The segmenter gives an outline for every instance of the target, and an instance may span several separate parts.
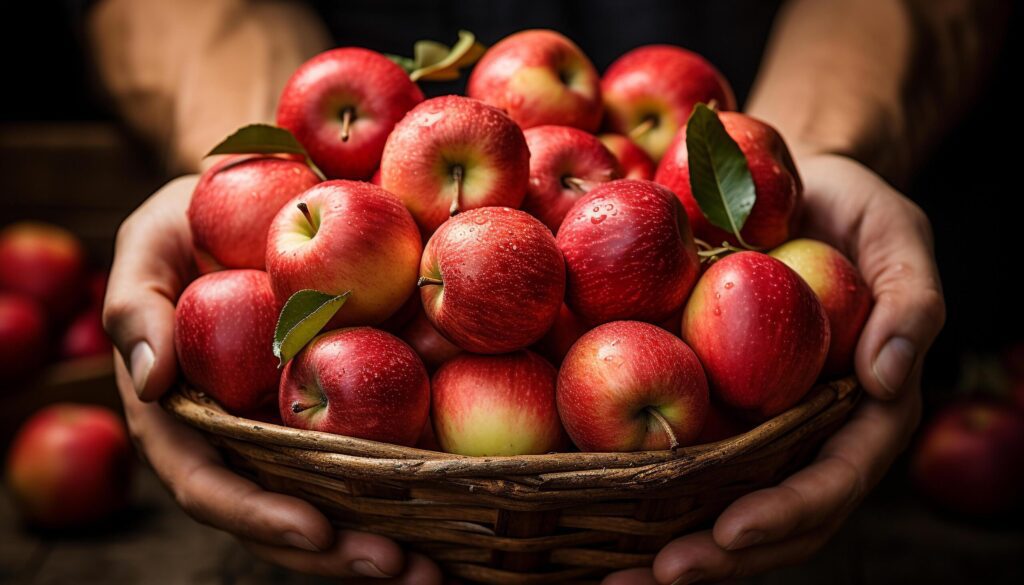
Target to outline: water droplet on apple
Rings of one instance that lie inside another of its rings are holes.
[[[597,213],[598,212],[600,211],[600,207],[598,206],[596,206],[593,208],[593,212]]]
[[[727,282],[723,285],[726,289],[730,289],[733,288],[734,284],[733,282]]]
[[[608,203],[605,207],[606,210],[608,211],[612,211],[614,208],[614,204],[610,203]]]
[[[720,316],[721,314],[721,310],[718,306],[714,309],[714,313],[716,316]]]

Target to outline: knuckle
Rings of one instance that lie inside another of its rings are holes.
[[[102,310],[102,324],[106,332],[113,336],[121,323],[123,323],[131,311],[131,304],[125,299],[115,295],[107,297]]]
[[[940,330],[945,323],[947,314],[945,301],[943,296],[936,286],[931,286],[921,290],[917,304],[926,322],[934,324],[936,330]]]

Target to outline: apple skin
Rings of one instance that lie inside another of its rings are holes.
[[[471,456],[509,456],[547,453],[564,449],[567,443],[555,402],[556,369],[540,356],[527,350],[498,355],[477,355],[464,353],[444,363],[433,376],[431,416],[437,441],[445,452]]]
[[[629,138],[620,134],[606,133],[599,136],[600,140],[605,146],[618,160],[622,173],[622,178],[645,180],[653,180],[655,173],[655,164],[648,154]]]
[[[623,179],[602,184],[580,198],[566,216],[558,232],[556,241],[565,258],[568,278],[566,302],[573,311],[591,326],[618,320],[636,320],[658,323],[669,317],[683,305],[699,275],[700,265],[686,216],[676,197],[669,190],[652,182]]]
[[[1024,488],[1024,416],[1010,406],[980,401],[953,403],[936,414],[922,431],[912,456],[910,472],[916,486],[929,500],[947,510],[963,516],[989,518],[1020,508],[1020,496]]]
[[[462,352],[462,349],[448,340],[437,331],[423,312],[421,310],[401,331],[398,336],[413,348],[422,360],[428,371],[434,371],[440,366]]]
[[[286,365],[280,384],[279,405],[282,420],[288,426],[407,446],[415,445],[426,423],[430,407],[430,382],[423,364],[412,348],[393,335],[371,327],[356,327],[331,331],[317,337]]]
[[[741,231],[744,240],[752,246],[766,248],[775,247],[788,240],[795,229],[802,197],[803,186],[787,146],[777,131],[760,120],[736,112],[720,112],[719,117],[729,136],[734,139],[747,160],[757,195],[756,201]],[[734,235],[713,225],[705,218],[692,194],[690,183],[686,142],[686,130],[684,126],[659,164],[654,180],[675,192],[686,209],[695,237],[715,246],[727,241],[735,245],[739,244]]]
[[[606,111],[605,123],[610,131],[630,137],[655,161],[660,160],[677,132],[684,126],[696,104],[715,102],[719,110],[735,110],[736,102],[732,90],[725,78],[707,60],[695,53],[672,45],[647,45],[632,50],[624,54],[609,66],[601,80],[601,89]],[[636,133],[635,129],[649,119],[654,120],[654,125],[649,131]]]
[[[806,281],[821,302],[829,319],[831,335],[830,347],[823,370],[824,375],[834,377],[849,373],[853,370],[854,354],[859,337],[873,305],[872,292],[855,266],[840,252],[830,245],[812,239],[797,239],[788,242],[770,252],[771,256],[785,263]]]
[[[480,100],[504,111],[523,129],[544,125],[561,125],[574,127],[592,133],[599,127],[603,111],[598,74],[593,65],[578,46],[560,33],[550,30],[527,30],[510,35],[489,48],[473,69],[468,81],[467,96]]]
[[[188,286],[178,300],[175,312],[174,342],[181,372],[188,381],[214,399],[230,413],[244,414],[258,410],[275,400],[279,379],[278,360],[272,352],[274,333],[281,307],[271,287],[268,275],[262,271],[243,269],[219,271],[199,277]]]
[[[277,111],[277,124],[293,133],[307,151],[314,162],[330,179],[368,179],[379,165],[386,140],[398,121],[424,98],[421,90],[400,67],[379,53],[357,47],[345,47],[327,51],[314,57],[299,67],[288,81],[281,95]],[[349,107],[353,113],[348,140],[343,139],[343,111]]]
[[[564,302],[560,308],[558,316],[555,322],[545,334],[532,348],[536,352],[555,365],[560,365],[571,347],[579,338],[591,328],[578,317],[572,311]]]
[[[557,231],[565,215],[584,192],[599,184],[620,177],[619,163],[612,154],[595,136],[581,130],[566,126],[543,125],[530,128],[523,132],[530,152],[530,168],[529,183],[521,208],[541,220],[553,233]],[[583,185],[574,188],[567,180],[586,181]]]
[[[70,316],[81,302],[82,288],[86,275],[86,259],[84,250],[79,240],[70,232],[53,224],[25,221],[12,224],[0,230],[0,290],[20,293],[33,297],[43,306],[51,320],[59,321]]]
[[[367,182],[351,181],[328,181],[319,184],[285,204],[272,223],[268,237],[266,263],[273,289],[282,305],[297,291],[311,289],[331,294],[341,294],[351,290],[351,296],[327,325],[327,329],[350,325],[378,324],[398,311],[414,291],[418,264],[422,250],[420,234],[410,214],[394,196]],[[299,207],[299,203],[305,203],[317,225],[312,228]]]
[[[0,292],[0,378],[7,380],[20,380],[35,372],[42,364],[47,354],[47,320],[43,308],[34,298],[21,294]]]
[[[555,322],[564,297],[566,282],[564,261],[551,233],[539,220],[522,211],[506,208],[488,207],[459,214],[440,227],[426,244],[420,267],[421,282],[433,278],[444,284],[421,284],[421,298],[426,316],[443,336],[465,350],[483,354],[498,354],[525,348],[539,340]]]
[[[102,325],[101,309],[95,307],[86,310],[73,319],[65,331],[60,343],[60,357],[64,359],[72,359],[88,357],[98,355],[110,354],[113,346]]]
[[[599,326],[583,335],[567,354],[558,376],[557,395],[558,411],[569,435],[581,451],[621,452],[658,450],[672,448],[671,438],[650,410],[656,410],[671,428],[678,445],[693,445],[704,426],[709,404],[709,394],[707,380],[696,355],[682,340],[653,325],[635,321],[618,321]]]
[[[120,418],[106,408],[68,403],[59,403],[43,408],[25,421],[15,436],[6,463],[8,488],[25,520],[31,524],[50,529],[79,527],[100,522],[126,505],[132,475],[134,458],[127,433]]]
[[[801,400],[818,377],[828,352],[830,335],[827,315],[816,295],[801,277],[780,261],[758,252],[741,252],[727,256],[711,265],[698,282],[685,308],[682,320],[682,337],[696,353],[704,367],[714,396],[747,420],[760,421],[780,414]]]
[[[498,110],[477,100],[459,96],[450,95],[427,100],[409,112],[396,126],[385,147],[381,167],[381,186],[404,202],[420,227],[425,239],[449,218],[454,198],[458,192],[458,210],[463,211],[488,206],[503,206],[518,208],[521,204],[527,188],[530,155],[523,133],[510,118]],[[462,169],[461,190],[454,174],[457,167]]]
[[[321,181],[305,162],[274,156],[233,156],[222,160],[202,174],[194,190],[187,213],[192,234],[194,250],[200,272],[205,273],[224,268],[247,268],[265,270],[267,234],[272,221],[282,206],[298,195]]]

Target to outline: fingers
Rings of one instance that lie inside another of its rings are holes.
[[[334,542],[335,532],[327,519],[310,504],[300,499],[262,490],[258,485],[231,472],[224,467],[217,452],[199,433],[177,421],[157,404],[143,403],[135,395],[129,374],[119,354],[115,359],[115,371],[132,436],[155,471],[185,511],[199,521],[246,539],[283,547],[294,547],[311,551],[328,550]]]
[[[407,560],[399,547],[389,539],[365,533],[350,531],[339,531],[333,547],[322,552],[309,552],[291,548],[274,546],[243,540],[243,544],[254,554],[267,561],[298,572],[335,577],[366,577],[378,582],[408,585],[439,585],[442,581],[441,572],[434,563],[422,555],[409,554]]]
[[[601,585],[658,585],[654,577],[652,570],[648,568],[638,568],[636,569],[630,569],[616,572],[609,575],[602,580]]]
[[[185,211],[197,178],[184,177],[171,182],[143,204],[122,224],[117,236],[114,259],[103,309],[104,326],[131,373],[131,384],[136,394],[146,401],[157,398],[175,381],[176,363],[173,344],[174,302],[191,273],[191,239]]]

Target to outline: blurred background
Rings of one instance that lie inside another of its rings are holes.
[[[118,409],[108,345],[99,333],[97,290],[111,261],[114,233],[124,217],[174,174],[165,156],[126,130],[98,86],[82,23],[90,2],[50,1],[13,3],[0,23],[3,54],[7,55],[0,116],[0,228],[26,220],[59,226],[75,236],[69,249],[80,249],[77,292],[66,310],[49,311],[45,344],[29,359],[13,359],[15,343],[0,363],[19,372],[0,372],[0,447],[6,455],[11,437],[25,418],[49,404],[67,401]],[[944,406],[970,395],[1003,396],[1012,391],[1024,409],[1024,306],[1019,285],[1019,157],[1020,115],[1014,111],[1021,60],[1022,9],[1015,5],[1007,38],[990,79],[965,117],[949,132],[905,190],[931,216],[950,318],[930,355],[925,376],[926,426]],[[85,528],[68,532],[25,528],[9,498],[0,497],[0,582],[65,583],[221,583],[306,582],[254,560],[229,537],[191,522],[140,464],[124,509]],[[1024,572],[1020,506],[984,520],[929,504],[908,477],[909,457],[905,455],[827,549],[807,565],[782,571],[751,581],[759,583],[898,583],[1022,582]],[[740,53],[759,54],[768,30],[742,37],[739,48],[713,42],[700,27],[692,26],[677,35],[719,67],[732,82],[741,104],[746,96],[758,60],[735,58]],[[642,37],[642,30],[611,35],[586,27],[580,19],[538,14],[536,24],[519,14],[516,29],[561,18],[562,31],[578,42],[600,70],[632,46],[666,39]],[[407,52],[413,41],[400,35],[380,33],[389,23],[351,29],[351,43],[393,53]],[[486,45],[503,36],[503,31],[475,30]],[[448,39],[455,32],[430,30],[415,37]],[[0,334],[11,318],[0,305]],[[338,8],[323,2],[322,13]],[[727,16],[730,2],[718,9]],[[452,87],[434,87],[434,94]]]

